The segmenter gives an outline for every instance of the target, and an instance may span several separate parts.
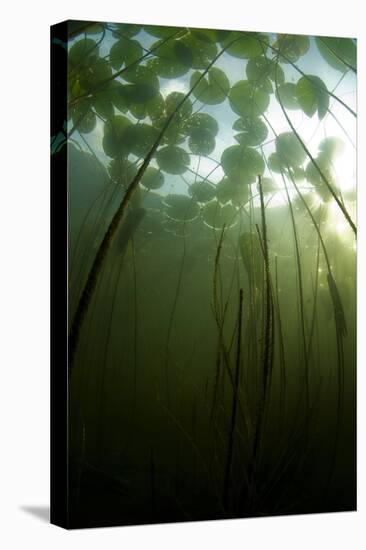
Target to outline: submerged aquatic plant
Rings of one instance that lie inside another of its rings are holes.
[[[345,488],[340,470],[353,467],[354,448],[340,458],[341,442],[352,442],[354,386],[355,216],[353,170],[354,98],[357,44],[351,39],[126,24],[70,22],[68,49],[68,121],[52,142],[55,159],[69,147],[70,227],[70,306],[69,343],[71,448],[76,464],[74,514],[84,522],[92,502],[99,514],[103,505],[127,522],[237,516],[328,509],[348,509],[354,503],[354,485]],[[116,496],[110,486],[99,489],[100,506],[82,473],[87,462],[119,479],[120,463],[137,461],[140,474],[132,477],[129,497]],[[83,164],[99,174],[104,185],[95,184]],[[131,511],[126,512],[126,499],[131,498]]]

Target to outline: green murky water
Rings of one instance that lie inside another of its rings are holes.
[[[356,225],[355,160],[356,44],[350,39],[114,24],[92,24],[73,22],[69,24],[68,64],[69,84],[67,137],[69,206],[70,446],[70,495],[72,525],[81,526],[242,517],[355,509]],[[65,136],[54,136],[53,153],[65,161]]]

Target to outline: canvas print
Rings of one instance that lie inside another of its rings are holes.
[[[53,91],[64,96],[66,115],[51,137],[52,163],[68,175],[55,192],[68,192],[63,215],[67,223],[67,313],[67,362],[61,367],[67,375],[66,391],[55,389],[67,405],[67,433],[54,436],[67,452],[65,526],[72,528],[345,511],[356,510],[356,39],[348,38],[100,22],[70,21],[62,24],[63,36],[54,28],[51,47],[56,51],[56,80],[65,75],[66,88]]]

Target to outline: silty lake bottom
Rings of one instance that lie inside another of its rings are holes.
[[[68,22],[69,42],[55,44],[68,52],[68,120],[63,132],[52,137],[52,153],[57,162],[68,163],[69,235],[69,526],[80,527],[231,518],[356,510],[356,43],[354,39],[109,23]]]

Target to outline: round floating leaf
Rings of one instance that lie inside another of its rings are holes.
[[[87,38],[76,42],[72,46],[69,51],[68,58],[68,63],[71,68],[75,68],[88,62],[91,55],[99,55],[99,49],[96,42],[91,39]]]
[[[334,170],[330,161],[328,157],[324,153],[320,153],[315,159],[317,165],[331,186],[336,183],[336,178]],[[322,177],[312,161],[309,161],[305,169],[305,174],[308,181],[318,188],[324,187],[326,191],[325,195],[330,194],[329,190],[324,182]]]
[[[324,117],[327,112],[329,105],[329,97],[326,86],[322,80],[318,77],[313,75],[308,75],[299,79],[296,86],[296,96],[301,107],[307,116],[312,117],[317,110],[320,121]]]
[[[95,114],[91,111],[88,111],[83,117],[78,124],[77,127],[80,133],[89,133],[93,131],[96,125],[96,118]]]
[[[157,152],[156,157],[158,163],[160,168],[164,171],[168,173],[177,175],[182,174],[186,171],[190,163],[190,158],[188,154],[184,149],[174,146],[167,146],[162,148]]]
[[[210,115],[206,113],[195,113],[187,119],[184,125],[183,129],[189,136],[193,130],[201,129],[210,131],[214,137],[217,135],[219,128],[218,124],[215,118]]]
[[[215,148],[215,139],[210,131],[206,129],[202,128],[197,128],[192,130],[189,139],[188,143],[192,153],[199,155],[209,155]]]
[[[267,48],[266,44],[268,43],[268,35],[259,33],[232,32],[222,42],[222,46],[226,48],[226,52],[232,56],[242,59],[249,59],[257,57],[264,53]]]
[[[216,189],[216,196],[219,202],[224,205],[230,201],[232,201],[234,205],[240,206],[244,204],[248,201],[249,197],[249,189],[248,185],[244,183],[238,184],[233,180],[229,178],[225,177],[217,184]]]
[[[356,60],[356,44],[352,39],[348,38],[320,37],[316,37],[315,39],[320,53],[331,67],[342,72],[346,72],[350,66],[356,68],[357,61]]]
[[[267,138],[268,134],[268,129],[265,123],[258,117],[244,117],[237,120],[233,125],[233,129],[242,132],[234,137],[242,145],[247,145],[252,146],[261,144]]]
[[[104,94],[97,94],[92,98],[92,103],[95,110],[101,117],[106,119],[111,118],[114,114],[114,110],[112,101],[108,97],[104,97]]]
[[[273,153],[269,155],[268,160],[268,165],[269,167],[273,172],[280,173],[285,170],[286,170],[286,165],[282,162],[277,153]]]
[[[323,139],[320,143],[318,147],[320,152],[324,153],[329,159],[333,159],[337,155],[342,153],[344,149],[344,142],[340,138],[336,137],[328,137]]]
[[[153,99],[158,93],[158,89],[153,86],[149,84],[141,83],[131,84],[125,87],[127,96],[130,103],[140,104],[141,103],[145,103]]]
[[[146,111],[152,122],[154,123],[163,117],[165,108],[165,104],[163,96],[159,92],[155,97],[146,104]]]
[[[226,149],[221,156],[221,163],[225,174],[235,181],[246,183],[250,183],[256,181],[257,176],[263,174],[265,167],[264,161],[261,155],[253,149],[245,146],[235,145]]]
[[[217,37],[216,32],[215,30],[203,29],[190,29],[190,33],[196,38],[205,42],[211,43],[212,42],[216,42]]]
[[[110,50],[110,55],[109,60],[112,66],[115,70],[119,70],[124,63],[126,67],[128,66],[142,57],[143,53],[141,45],[135,40],[131,40],[127,38],[121,37],[118,41],[114,43]]]
[[[74,20],[72,21],[68,21],[68,28],[69,36],[76,36],[80,34],[98,34],[103,32],[103,25],[99,23],[87,23],[84,21],[80,21]]]
[[[126,37],[130,37],[134,36],[139,33],[141,29],[141,25],[129,24],[114,24],[113,27],[114,29],[112,33],[115,38],[119,38],[122,36]]]
[[[279,64],[277,63],[273,63],[272,65],[272,69],[269,75],[269,78],[274,82],[278,81],[277,82],[278,85],[283,84],[285,80],[285,75],[283,70]]]
[[[234,226],[238,220],[238,213],[235,207],[229,204],[222,207],[218,201],[211,201],[205,205],[202,211],[203,220],[205,224],[214,229],[218,230],[222,229],[224,223],[227,228]]]
[[[183,30],[182,28],[165,26],[155,26],[151,25],[149,26],[145,26],[143,27],[146,32],[152,36],[160,38],[166,38],[174,36],[181,32]]]
[[[153,167],[148,167],[145,172],[141,179],[141,183],[145,188],[150,189],[157,189],[161,187],[164,183],[164,176],[161,171]]]
[[[196,182],[190,185],[189,189],[189,193],[193,199],[194,199],[198,202],[203,203],[209,202],[211,200],[215,197],[216,190],[214,186],[208,182],[203,180],[203,181]]]
[[[213,67],[208,71],[207,76],[201,79],[193,91],[193,95],[203,103],[211,105],[222,103],[226,98],[230,88],[230,83],[224,72],[220,69]],[[190,85],[191,89],[196,84],[201,75],[198,71],[191,75]]]
[[[290,168],[288,171],[291,179],[293,179],[296,181],[303,181],[305,178],[305,172],[303,168],[296,166],[292,166],[294,167],[290,167]]]
[[[137,173],[137,167],[128,160],[126,159],[113,159],[108,166],[108,171],[112,180],[115,182],[127,187]]]
[[[272,46],[279,50],[285,57],[281,56],[280,58],[282,63],[296,62],[301,57],[309,50],[310,44],[309,38],[307,36],[299,35],[279,34],[276,43]]]
[[[184,142],[186,138],[181,132],[181,125],[178,123],[171,123],[167,129],[164,133],[163,140],[162,138],[161,144],[173,145],[177,145]]]
[[[297,138],[296,135],[291,132],[286,132],[277,136],[275,141],[276,145],[276,149],[277,153],[282,165],[286,166],[298,166],[302,165],[306,157],[306,153],[301,144]]]
[[[134,103],[136,104],[131,104],[129,108],[130,113],[131,113],[136,119],[141,120],[147,117],[146,109],[146,104],[144,103]]]
[[[126,86],[121,83],[115,80],[109,83],[108,88],[103,95],[109,98],[115,107],[122,112],[126,112],[129,106],[129,102],[128,95],[126,90]]]
[[[236,83],[230,90],[229,97],[230,106],[235,113],[243,117],[254,117],[259,116],[265,112],[269,104],[269,94],[262,88],[257,88],[253,82],[243,80]]]
[[[151,126],[147,124],[137,124],[135,125],[129,125],[126,129],[124,133],[124,138],[129,149],[129,151],[138,157],[145,157],[149,152],[152,147],[158,136],[158,130]]]
[[[129,146],[126,142],[125,135],[126,131],[131,124],[130,120],[120,115],[116,115],[107,121],[104,127],[103,148],[106,154],[111,157],[116,157],[128,155],[129,151]]]
[[[276,184],[273,179],[266,177],[261,179],[262,190],[264,195],[271,195],[277,192],[278,191],[278,187]]]
[[[122,74],[123,78],[128,82],[134,84],[142,84],[150,86],[158,91],[159,91],[159,80],[155,73],[147,66],[139,65],[135,65]]]
[[[174,220],[179,221],[185,221],[185,222],[194,220],[198,215],[200,211],[199,205],[195,201],[195,200],[189,197],[184,195],[171,194],[164,197],[163,203],[167,206],[166,213],[168,217]]]
[[[271,71],[272,64],[270,60],[269,60],[263,56],[259,56],[249,60],[247,64],[246,69],[247,79],[257,81],[261,79],[268,77]]]
[[[178,92],[172,92],[166,97],[165,102],[165,110],[168,117],[177,107],[180,102],[185,98],[185,94]],[[192,104],[189,98],[185,100],[176,113],[174,117],[174,122],[180,122],[185,120],[191,115],[192,111]]]
[[[151,48],[155,56],[156,57],[148,62],[147,66],[151,69],[158,75],[164,78],[176,78],[187,73],[193,63],[193,55],[189,46],[180,40],[171,40],[165,43],[162,39],[152,44]]]
[[[297,89],[295,84],[286,82],[280,85],[276,91],[276,97],[280,99],[284,107],[291,110],[299,109],[300,107],[297,97]]]
[[[217,54],[217,48],[215,43],[206,41],[200,39],[195,36],[190,32],[185,35],[180,41],[186,45],[190,50],[193,56],[191,67],[195,69],[205,69],[207,66],[214,58]]]
[[[187,46],[181,41],[177,40],[174,45],[174,52],[177,59],[181,64],[189,68],[192,67],[193,61],[193,55],[191,49]]]
[[[154,126],[161,127],[160,122],[164,114],[164,110],[165,106],[164,100],[161,94],[157,93],[153,98],[148,101],[140,103],[129,103],[129,109],[132,115],[136,118],[140,120],[148,116],[149,116]]]

